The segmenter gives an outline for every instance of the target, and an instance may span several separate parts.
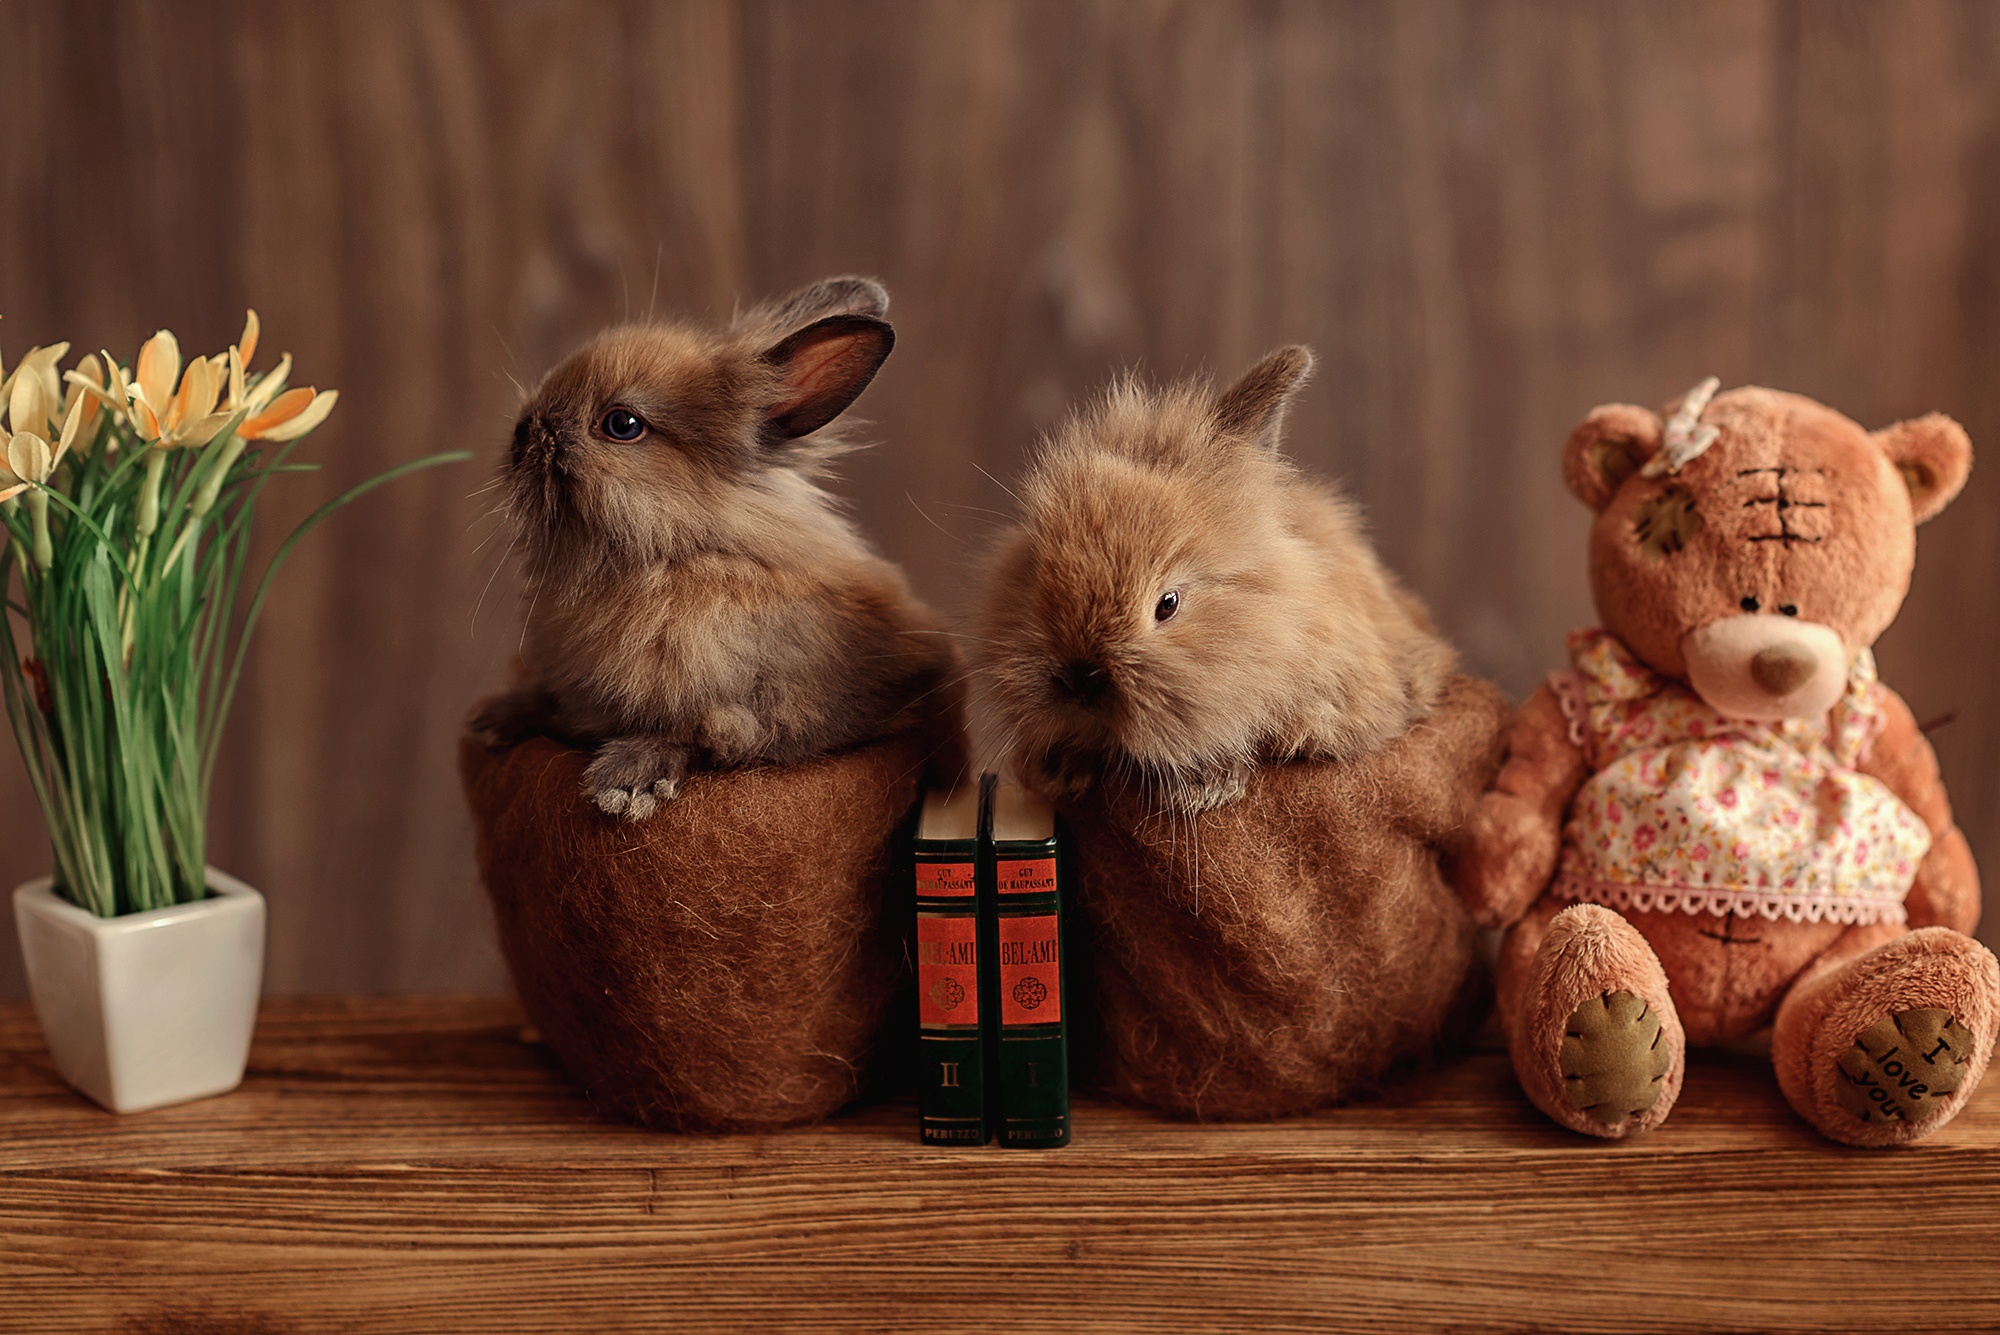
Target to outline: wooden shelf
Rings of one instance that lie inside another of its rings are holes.
[[[1486,1051],[1409,1078],[1376,1102],[1277,1124],[1189,1126],[1106,1104],[1080,1103],[1073,1147],[1055,1152],[929,1149],[916,1142],[910,1104],[871,1105],[804,1131],[723,1138],[667,1137],[600,1120],[539,1047],[524,1044],[513,1005],[495,1000],[377,999],[267,1002],[246,1085],[225,1098],[121,1119],[97,1110],[56,1082],[27,1008],[0,1006],[0,1330],[177,1332],[634,1330],[745,1325],[822,1330],[1149,1329],[1986,1330],[2000,1328],[2000,1103],[1990,1089],[1931,1142],[1898,1152],[1854,1152],[1819,1141],[1788,1113],[1765,1066],[1746,1056],[1700,1060],[1668,1127],[1630,1143],[1588,1143],[1550,1126],[1517,1094],[1503,1056]]]

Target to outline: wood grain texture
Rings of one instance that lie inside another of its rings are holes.
[[[1697,1060],[1670,1124],[1628,1143],[1587,1142],[1553,1127],[1518,1095],[1501,1054],[1483,1053],[1392,1086],[1382,1101],[1280,1123],[1192,1127],[1103,1103],[1078,1102],[1075,1145],[1062,1151],[938,1150],[917,1143],[913,1103],[874,1104],[801,1132],[718,1138],[661,1136],[602,1121],[521,1033],[510,1003],[488,1000],[269,1001],[244,1087],[222,1099],[120,1119],[98,1111],[56,1083],[25,1007],[0,1010],[0,1331],[501,1331],[759,1328],[892,1331],[1066,1329],[1709,1331],[1993,1330],[2000,1320],[2000,1105],[1985,1090],[1949,1129],[1906,1152],[1852,1152],[1817,1139],[1785,1109],[1766,1064],[1746,1057]],[[1855,1275],[1890,1275],[1889,1255],[1914,1257],[1955,1296],[1914,1310],[1906,1283],[1855,1283]]]
[[[1953,413],[1988,450],[2000,433],[2000,10],[1979,0],[1723,0],[1667,6],[1575,0],[924,0],[479,3],[475,1],[0,0],[9,75],[0,165],[0,341],[11,353],[54,336],[127,349],[161,323],[197,347],[222,347],[251,303],[314,381],[343,390],[342,407],[310,450],[328,469],[273,499],[262,545],[346,482],[430,448],[473,445],[481,463],[405,482],[333,523],[301,551],[265,624],[218,783],[213,855],[271,896],[273,990],[476,990],[502,987],[449,760],[459,712],[499,678],[519,632],[513,577],[479,495],[524,382],[606,322],[655,310],[706,313],[837,270],[878,273],[894,292],[899,349],[860,406],[880,441],[844,484],[864,525],[937,603],[952,605],[1033,436],[1119,367],[1228,373],[1285,339],[1315,344],[1323,371],[1294,414],[1293,452],[1361,497],[1383,548],[1479,669],[1519,696],[1560,660],[1563,633],[1588,621],[1582,510],[1561,491],[1555,457],[1567,429],[1598,401],[1662,402],[1708,373],[1817,395],[1872,426],[1930,409]],[[1920,718],[1957,717],[1934,736],[1974,851],[2000,875],[2000,474],[1989,464],[1924,536],[1915,592],[1879,657]],[[24,778],[0,763],[0,886],[47,867]],[[18,952],[0,939],[0,995],[19,995]]]

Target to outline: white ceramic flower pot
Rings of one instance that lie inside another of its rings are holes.
[[[109,919],[97,917],[59,898],[46,877],[15,889],[15,913],[33,1004],[57,1071],[71,1085],[114,1113],[134,1112],[219,1094],[237,1086],[242,1079],[259,1001],[265,930],[265,902],[249,885],[210,868],[208,900]]]

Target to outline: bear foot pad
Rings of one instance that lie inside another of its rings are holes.
[[[1560,1067],[1567,1099],[1591,1120],[1613,1126],[1649,1111],[1658,1101],[1673,1055],[1664,1039],[1661,1019],[1642,998],[1626,991],[1612,991],[1582,1002],[1567,1020],[1560,1052]]]
[[[1964,1081],[1976,1045],[1972,1032],[1945,1009],[1926,1008],[1891,1013],[1866,1028],[1837,1062],[1842,1078],[1835,1088],[1842,1106],[1866,1123],[1877,1124],[1901,1120],[1918,1123],[1935,1114]]]

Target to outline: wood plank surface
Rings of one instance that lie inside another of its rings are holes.
[[[910,1102],[878,1102],[801,1131],[718,1138],[661,1136],[599,1119],[501,1000],[267,1001],[245,1086],[222,1099],[121,1118],[96,1110],[56,1082],[25,1007],[0,1007],[0,1331],[266,1332],[770,1329],[891,1331],[1096,1329],[1457,1331],[1994,1330],[2000,1313],[2000,1104],[1989,1089],[1932,1141],[1898,1152],[1858,1152],[1820,1141],[1787,1112],[1765,1065],[1751,1056],[1699,1057],[1669,1125],[1628,1143],[1592,1143],[1552,1127],[1520,1097],[1500,1053],[1479,1052],[1396,1082],[1379,1101],[1276,1124],[1190,1126],[1086,1099],[1076,1108],[1076,1142],[1065,1151],[943,1150],[918,1144]]]
[[[1313,343],[1323,370],[1294,413],[1293,454],[1355,491],[1388,558],[1430,602],[1472,666],[1520,696],[1560,660],[1564,632],[1591,619],[1582,560],[1586,513],[1561,490],[1556,454],[1567,430],[1598,401],[1662,402],[1709,373],[1816,394],[1872,426],[1933,409],[1957,415],[1982,451],[2000,450],[2000,5],[1971,0],[897,0],[535,0],[0,0],[6,98],[0,146],[0,349],[60,338],[126,350],[164,323],[193,348],[221,348],[254,303],[270,343],[343,401],[308,451],[327,471],[272,494],[261,549],[316,504],[374,469],[437,447],[474,446],[479,464],[406,481],[337,519],[299,551],[269,611],[217,780],[213,858],[269,895],[274,991],[499,991],[505,983],[476,885],[450,754],[461,712],[500,679],[520,632],[513,574],[480,493],[526,382],[605,323],[656,311],[725,315],[735,303],[839,270],[878,273],[894,292],[898,350],[859,406],[879,441],[842,483],[865,529],[949,610],[1035,435],[1118,368],[1229,373],[1281,340]],[[1990,870],[2000,858],[2000,469],[1986,463],[1955,506],[1926,528],[1911,602],[1880,648],[1884,674],[1927,720],[1956,715],[1935,737],[1963,824]],[[9,747],[0,746],[0,888],[47,868],[30,794]],[[0,914],[0,996],[22,995],[11,918]]]

